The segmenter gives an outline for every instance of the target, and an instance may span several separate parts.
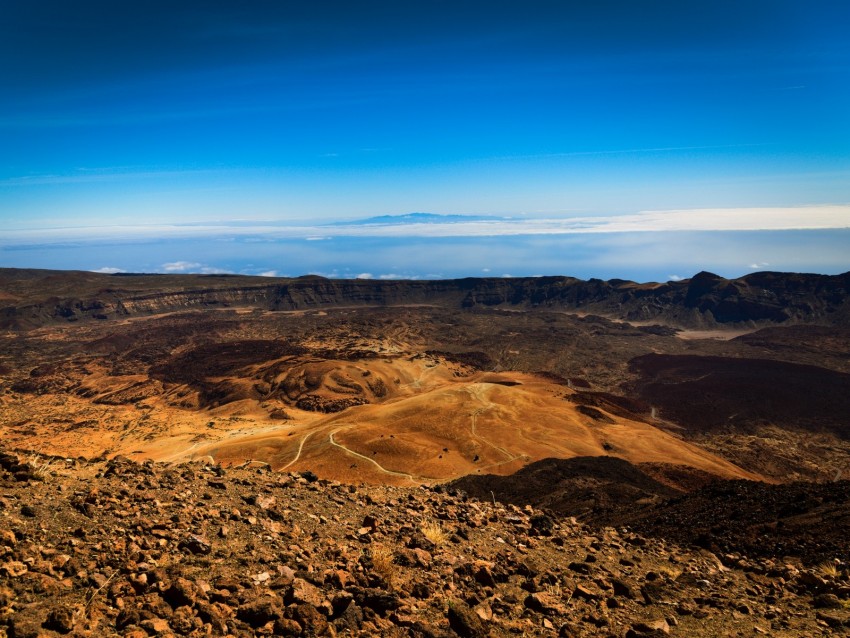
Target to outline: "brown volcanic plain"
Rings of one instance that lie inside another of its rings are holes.
[[[846,415],[850,393],[848,277],[763,273],[732,281],[702,272],[691,280],[659,284],[555,278],[398,282],[334,281],[313,277],[285,280],[214,276],[109,275],[0,269],[0,321],[3,347],[0,353],[0,435],[7,447],[65,457],[127,457],[163,461],[211,460],[220,464],[268,463],[274,470],[305,471],[340,481],[405,485],[442,482],[467,475],[509,475],[541,459],[613,456],[642,467],[674,489],[688,489],[696,476],[776,481],[832,478],[850,459]]]

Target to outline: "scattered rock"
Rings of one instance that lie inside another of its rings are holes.
[[[483,638],[487,636],[488,632],[485,627],[484,622],[464,603],[460,601],[450,601],[448,608],[448,619],[449,625],[454,632],[462,638]]]
[[[204,555],[210,554],[212,550],[212,545],[205,537],[193,534],[191,534],[182,541],[179,547],[193,554]]]
[[[49,484],[18,481],[0,466],[3,524],[0,530],[0,635],[42,637],[63,635],[184,636],[408,636],[421,637],[537,635],[554,636],[625,635],[640,638],[674,633],[705,638],[715,635],[721,618],[745,633],[780,631],[790,635],[819,635],[824,629],[836,633],[847,626],[848,565],[839,559],[826,571],[782,560],[690,550],[621,529],[588,527],[574,519],[560,519],[536,510],[471,499],[449,488],[352,487],[292,474],[275,474],[260,466],[223,470],[215,466],[138,464],[126,460],[93,462],[53,472]],[[446,537],[428,541],[421,530],[436,521]],[[20,503],[38,503],[33,518],[20,515]],[[79,504],[94,508],[90,519]],[[90,617],[97,617],[97,629],[90,629]]]
[[[670,627],[665,619],[634,623],[626,634],[626,638],[658,638],[666,636],[670,633]]]
[[[254,628],[258,628],[283,617],[283,612],[278,598],[266,595],[241,605],[236,614],[239,619],[247,623]]]
[[[829,593],[817,594],[813,599],[813,606],[818,609],[837,609],[843,607],[842,602],[837,595]]]
[[[69,633],[73,630],[75,623],[74,614],[73,610],[67,607],[57,607],[50,611],[43,625],[47,629],[53,630],[63,634]]]
[[[524,603],[525,607],[547,615],[566,615],[566,608],[555,595],[544,592],[538,592],[529,595],[525,598]]]

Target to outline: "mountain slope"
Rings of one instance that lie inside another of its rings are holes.
[[[730,281],[703,271],[689,280],[659,284],[642,284],[621,280],[580,280],[568,277],[489,278],[431,281],[330,280],[317,277],[282,280],[255,277],[210,275],[103,275],[91,273],[0,269],[0,328],[28,328],[52,321],[115,318],[205,307],[248,307],[272,310],[298,310],[356,305],[377,305],[432,304],[450,308],[496,307],[547,308],[597,313],[631,321],[652,321],[685,327],[707,327],[738,324],[759,325],[805,322],[850,326],[850,306],[847,302],[850,289],[850,273],[833,276],[761,272]]]

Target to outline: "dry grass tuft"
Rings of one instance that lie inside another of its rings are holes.
[[[818,565],[816,569],[824,576],[831,578],[837,578],[840,573],[837,565],[834,561],[828,560]]]
[[[436,546],[441,546],[447,541],[448,537],[447,533],[443,529],[440,524],[434,521],[430,521],[422,524],[420,529],[425,538]]]
[[[380,545],[376,545],[371,548],[370,555],[372,566],[372,571],[383,579],[387,584],[389,588],[393,588],[398,573],[397,566],[394,561],[394,553],[389,548]]]
[[[27,461],[27,463],[32,469],[32,476],[37,480],[45,481],[50,475],[53,464],[53,460],[42,460],[40,456],[34,453]]]
[[[665,576],[670,580],[674,581],[684,572],[681,568],[664,565],[662,565],[657,568],[657,572]]]

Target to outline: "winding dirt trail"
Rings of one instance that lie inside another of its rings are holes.
[[[300,459],[303,449],[304,445],[309,437],[315,432],[309,432],[301,438],[297,452],[295,457],[288,463],[279,469],[282,471],[286,469],[295,463]]]
[[[408,479],[418,484],[422,481],[433,480],[427,477],[417,477],[411,474],[407,473],[390,470],[385,468],[373,459],[350,449],[343,445],[337,443],[334,437],[340,430],[347,429],[346,427],[341,427],[329,433],[329,443],[346,453],[369,462],[376,466],[378,470],[389,475],[398,476]]]
[[[194,443],[188,448],[179,452],[176,452],[158,459],[160,462],[169,463],[176,463],[181,460],[189,456],[193,451],[199,447],[199,443]]]
[[[507,457],[507,461],[486,466],[490,467],[513,461],[523,455],[515,455],[503,447],[496,444],[477,433],[477,417],[481,414],[496,407],[496,405],[484,396],[484,386],[480,383],[470,384],[466,389],[470,396],[485,406],[474,410],[471,414],[471,432],[474,437]]]

